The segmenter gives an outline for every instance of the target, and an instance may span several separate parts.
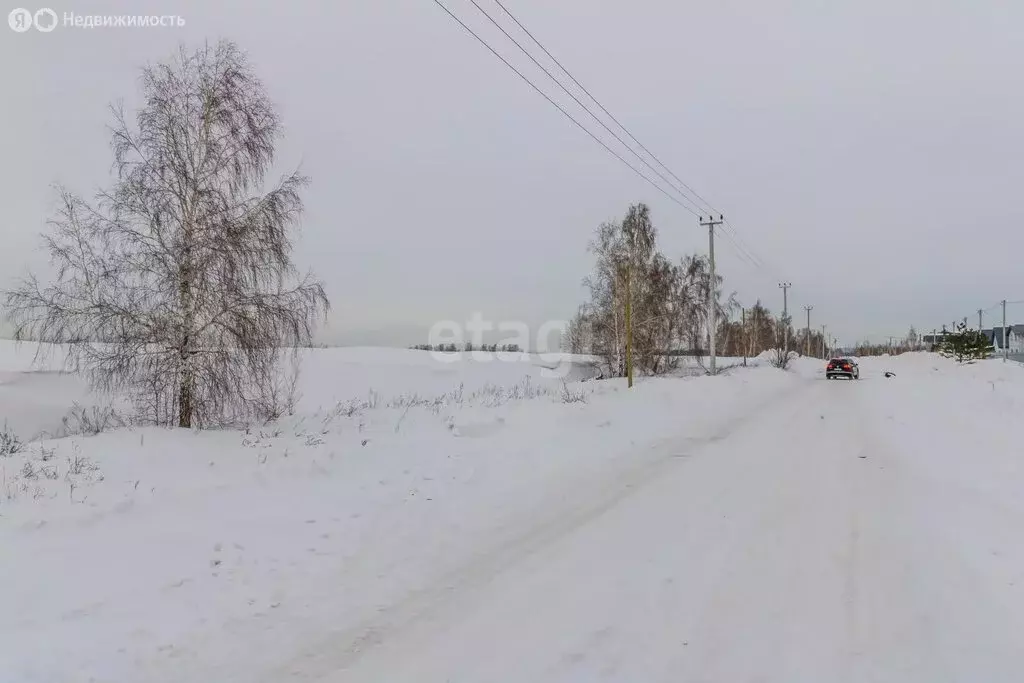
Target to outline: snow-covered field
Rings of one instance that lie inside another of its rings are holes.
[[[927,353],[861,361],[861,382],[825,382],[821,361],[798,359],[789,373],[762,366],[732,369],[724,376],[644,379],[630,392],[621,381],[587,381],[586,359],[552,370],[535,357],[441,363],[425,352],[377,349],[323,349],[306,357],[298,412],[274,425],[205,434],[140,427],[36,442],[0,460],[0,682],[285,681],[1014,681],[1024,660],[1024,469],[1018,417],[1024,407],[1024,367],[993,361],[962,367]],[[57,434],[72,402],[95,402],[74,375],[28,371],[31,349],[0,348],[0,414],[19,435]]]

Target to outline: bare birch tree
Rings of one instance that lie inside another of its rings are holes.
[[[590,351],[604,360],[605,368],[612,376],[623,376],[626,372],[626,304],[628,298],[632,330],[630,355],[638,370],[647,374],[661,374],[676,368],[679,361],[678,351],[688,344],[690,349],[701,348],[707,331],[709,293],[714,286],[718,320],[726,323],[739,308],[734,292],[723,299],[721,289],[723,278],[718,274],[712,284],[708,257],[700,255],[685,256],[677,265],[671,262],[657,250],[657,233],[647,206],[641,203],[631,206],[622,221],[603,223],[589,247],[596,258],[595,271],[583,281],[590,293],[590,301],[580,308],[567,339],[570,348],[582,348],[582,343],[572,347],[572,341],[580,339],[584,323],[588,334]]]
[[[174,60],[144,68],[141,79],[143,104],[131,122],[120,105],[113,107],[112,146],[116,176],[115,184],[92,203],[61,189],[61,208],[44,240],[57,271],[54,281],[45,284],[31,274],[5,298],[17,337],[69,345],[70,359],[87,373],[96,390],[129,392],[143,418],[184,427],[216,426],[261,415],[273,418],[282,391],[281,362],[287,352],[309,344],[316,323],[325,316],[330,305],[321,284],[310,275],[300,276],[292,260],[293,238],[304,206],[299,193],[309,180],[298,173],[288,174],[266,193],[262,189],[282,129],[277,112],[240,48],[227,41],[189,52],[182,48]]]
[[[562,337],[561,350],[576,354],[590,353],[592,342],[590,331],[590,317],[586,306],[580,306],[576,313],[568,323]]]
[[[583,281],[589,290],[591,299],[587,308],[587,318],[589,319],[593,345],[592,352],[603,359],[611,376],[625,376],[625,324],[624,315],[625,289],[622,277],[624,258],[620,232],[621,226],[616,223],[603,223],[597,230],[596,235],[589,248],[596,258],[595,271]]]
[[[683,334],[691,349],[705,349],[708,341],[708,333],[707,326],[710,319],[708,301],[711,287],[710,264],[708,257],[704,255],[687,255],[681,259],[679,267],[679,279],[677,295],[685,323]],[[721,295],[721,286],[724,281],[720,274],[716,274],[714,283],[717,312],[716,318],[720,321],[728,320],[739,307],[735,293],[731,293],[723,302]]]

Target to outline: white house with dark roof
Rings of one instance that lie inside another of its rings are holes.
[[[994,349],[1001,352],[1007,347],[1010,354],[1020,354],[1024,353],[1024,324],[1018,324],[1016,325],[1009,325],[1005,328],[999,327],[989,330],[985,330],[986,336],[991,339]]]

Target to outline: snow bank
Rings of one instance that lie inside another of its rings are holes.
[[[191,432],[145,428],[41,442],[0,460],[0,542],[6,559],[0,566],[0,671],[16,681],[248,681],[309,639],[354,626],[392,602],[455,569],[473,553],[515,542],[514,531],[531,519],[556,518],[569,502],[564,492],[614,486],[623,474],[687,452],[687,444],[713,437],[733,421],[802,384],[799,376],[766,368],[735,369],[721,377],[639,379],[632,392],[621,381],[565,382],[524,354],[518,362],[437,361],[427,352],[374,349],[325,349],[306,354],[299,413],[283,422],[250,431]],[[0,407],[9,414],[21,400],[18,387],[43,388],[45,381],[18,357],[4,360],[21,377],[0,394]],[[67,393],[54,384],[50,402],[33,406],[51,419],[66,410]]]
[[[441,363],[425,352],[376,349],[326,349],[307,353],[297,415],[251,431],[196,432],[134,428],[40,442],[0,458],[0,635],[0,671],[12,681],[255,681],[276,670],[312,642],[373,643],[372,622],[387,620],[389,604],[417,605],[425,585],[460,585],[459,570],[470,562],[500,562],[514,554],[525,528],[536,534],[578,514],[581,502],[651,472],[668,459],[684,457],[780,399],[815,386],[873,424],[873,444],[898,447],[907,472],[928,477],[961,505],[943,513],[942,527],[960,534],[982,563],[985,543],[1002,544],[1016,532],[1005,517],[985,518],[985,541],[961,513],[969,500],[1018,501],[1022,470],[1014,425],[1024,405],[1024,367],[992,360],[963,366],[931,354],[861,359],[861,383],[824,383],[822,360],[796,357],[788,373],[754,362],[718,377],[640,378],[631,392],[621,381],[564,382],[525,354],[513,362],[472,360]],[[23,355],[1,349],[0,410],[27,424],[52,422],[65,413],[78,378],[34,369]],[[569,365],[587,366],[588,359],[568,358]]]

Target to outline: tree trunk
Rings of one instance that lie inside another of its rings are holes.
[[[633,383],[632,332],[632,319],[631,272],[627,268],[625,288],[626,293],[625,302],[625,358],[627,381],[627,386],[632,389]]]
[[[183,316],[184,326],[180,351],[180,381],[178,401],[178,426],[184,428],[192,428],[193,400],[193,391],[195,380],[192,364],[191,346],[192,342],[190,333],[191,323],[191,316],[189,308],[185,306],[185,312]],[[190,285],[187,279],[183,279],[181,283],[181,299],[184,305],[188,303],[190,291]]]
[[[193,276],[191,265],[190,230],[186,229],[184,238],[185,242],[180,270],[179,298],[182,316],[181,345],[179,350],[180,372],[180,380],[178,402],[178,427],[191,429],[194,410],[194,396],[195,378],[192,348],[194,341],[192,334],[194,322],[191,281]]]
[[[194,377],[189,366],[189,358],[183,358],[183,366],[181,376],[179,392],[179,421],[178,426],[184,428],[192,428],[192,423],[191,417],[193,411],[192,394],[192,390],[194,382]]]

